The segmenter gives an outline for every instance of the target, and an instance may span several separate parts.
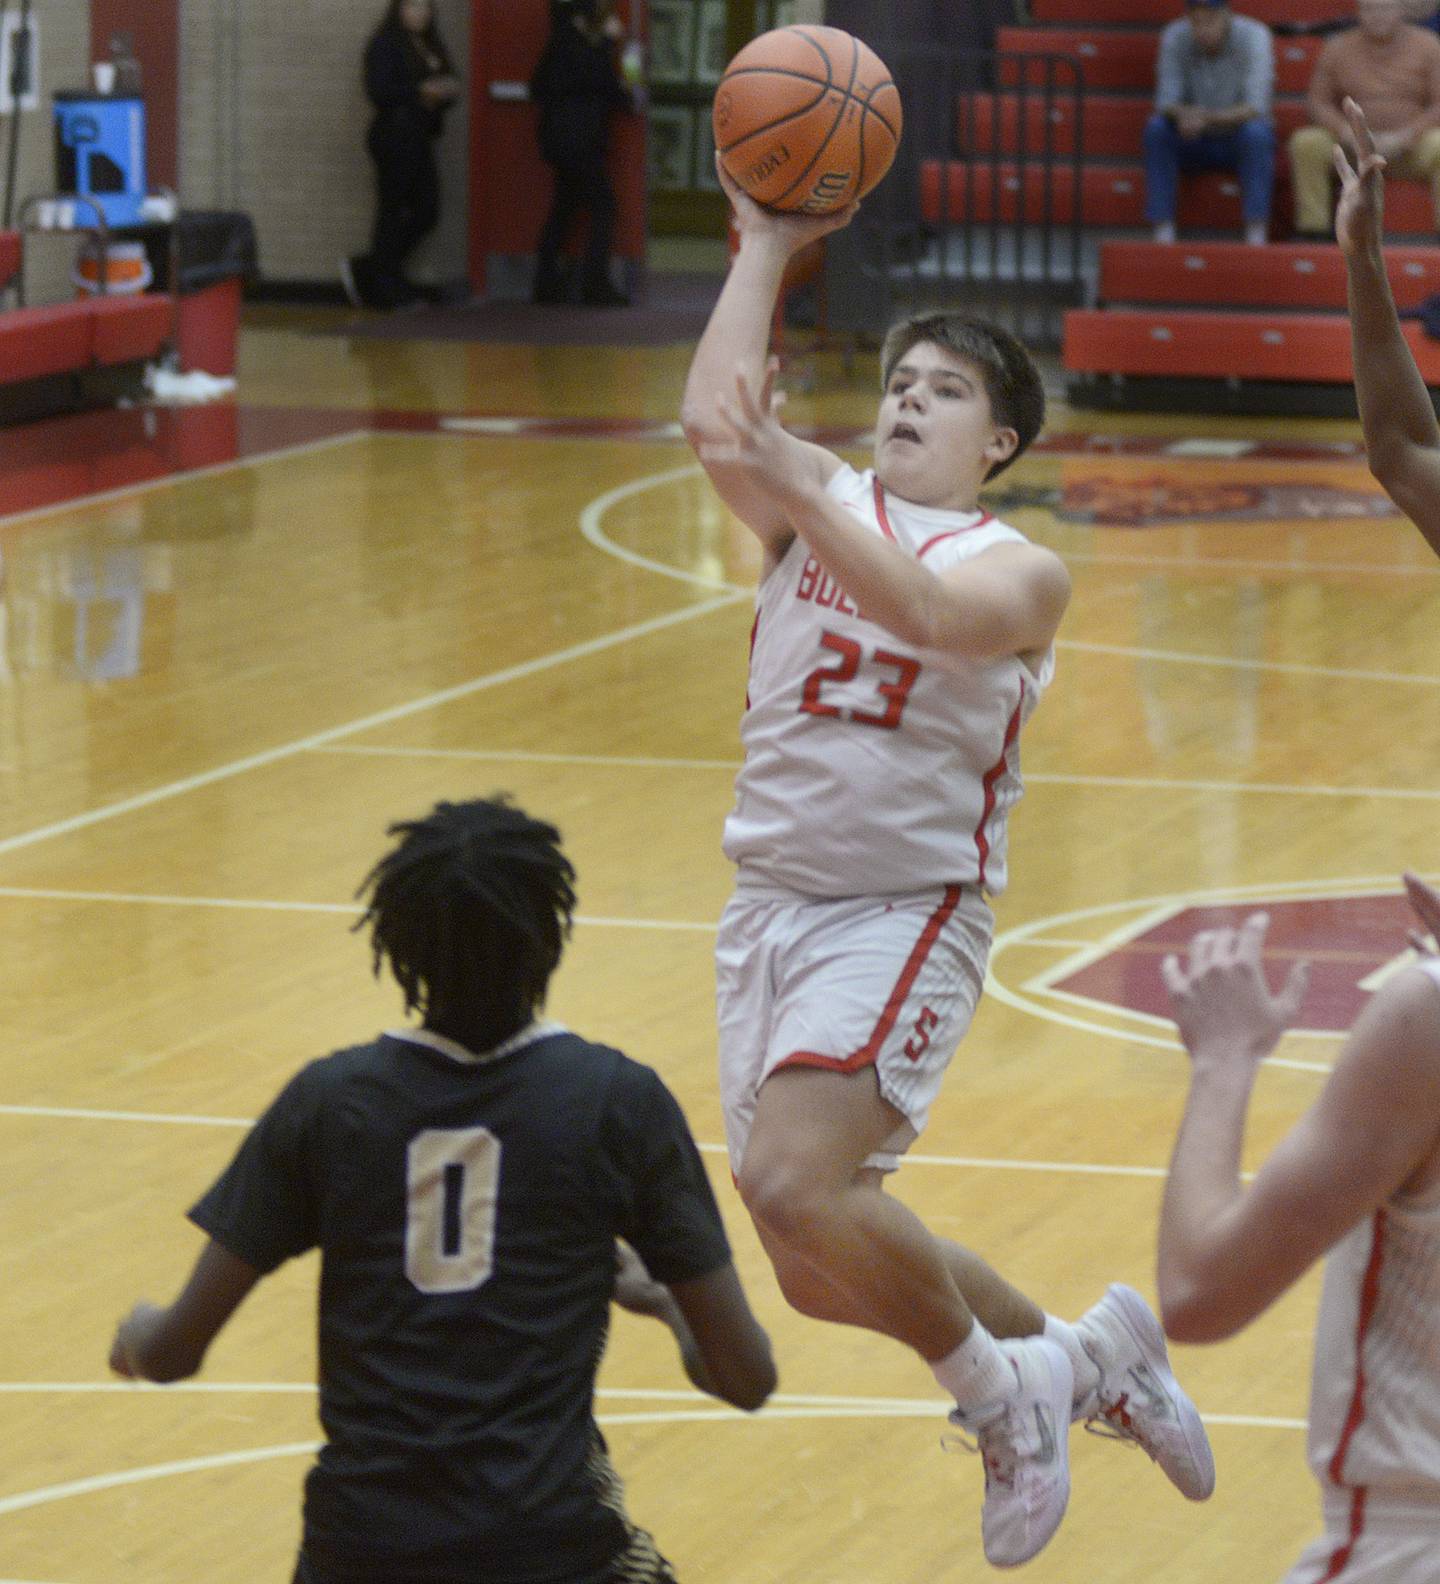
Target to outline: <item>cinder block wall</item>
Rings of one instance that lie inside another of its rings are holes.
[[[189,208],[242,209],[256,220],[264,274],[272,280],[333,281],[338,257],[366,247],[373,216],[373,168],[363,145],[370,114],[360,79],[363,49],[384,8],[378,0],[182,0],[180,146],[182,202]],[[468,182],[467,96],[451,114],[439,150],[443,197],[441,226],[417,256],[412,270],[418,279],[449,280],[466,274],[465,212]],[[462,77],[468,54],[469,0],[436,0],[441,28]]]

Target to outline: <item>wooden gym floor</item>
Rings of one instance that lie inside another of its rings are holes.
[[[302,1061],[397,1021],[397,997],[372,981],[350,902],[390,819],[500,788],[558,822],[580,871],[582,920],[552,996],[556,1016],[657,1066],[682,1099],[707,1155],[755,1304],[774,1335],[783,1381],[772,1408],[746,1420],[689,1393],[665,1332],[618,1315],[598,1403],[637,1518],[654,1529],[687,1584],[926,1584],[980,1574],[978,1459],[942,1453],[943,1407],[925,1368],[884,1339],[807,1322],[786,1312],[727,1179],[713,1078],[712,934],[731,879],[718,845],[735,765],[755,556],[673,431],[687,350],[492,346],[351,337],[344,315],[269,312],[246,329],[239,413],[115,420],[122,435],[82,484],[56,484],[43,437],[27,437],[24,507],[1,522],[0,934],[9,1016],[0,1066],[0,1338],[0,1579],[62,1584],[236,1584],[288,1579],[314,1416],[313,1260],[282,1271],[250,1299],[194,1384],[153,1391],[111,1381],[104,1365],[113,1322],[138,1294],[168,1299],[198,1244],[182,1213],[231,1155],[242,1129]],[[1306,1022],[1260,1079],[1250,1150],[1265,1151],[1314,1095],[1354,1008],[1405,944],[1394,879],[1404,865],[1435,872],[1439,753],[1438,563],[1374,488],[1350,424],[1089,418],[1056,406],[1047,442],[999,483],[995,509],[1067,557],[1077,584],[1054,687],[1025,736],[1028,794],[1013,826],[1013,888],[1000,901],[991,990],[898,1192],[939,1230],[974,1245],[1055,1312],[1074,1317],[1117,1278],[1153,1292],[1154,1219],[1185,1074],[1157,996],[1159,947],[1209,909],[1271,908],[1277,960],[1302,949],[1322,963]],[[1302,1456],[1314,1278],[1236,1342],[1176,1354],[1215,1440],[1220,1486],[1210,1505],[1190,1507],[1139,1454],[1075,1433],[1074,1492],[1066,1525],[1026,1576],[1037,1584],[1202,1584],[1278,1579],[1318,1524]],[[863,461],[874,367],[847,384],[835,358],[791,346],[792,415]],[[203,466],[173,474],[143,459],[167,437]],[[220,424],[219,447],[185,451],[194,424]]]

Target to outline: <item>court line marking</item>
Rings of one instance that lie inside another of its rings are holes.
[[[115,1380],[91,1382],[0,1382],[0,1393],[41,1394],[78,1394],[105,1393],[169,1395],[250,1394],[317,1395],[317,1382],[215,1382],[191,1380],[166,1384]],[[947,1398],[879,1397],[831,1394],[776,1393],[770,1397],[761,1413],[775,1418],[777,1408],[829,1410],[836,1412],[925,1416],[945,1412],[950,1404]],[[743,1419],[752,1417],[693,1389],[597,1387],[593,1395],[598,1399],[665,1402],[710,1407],[715,1414]],[[1285,1417],[1207,1413],[1202,1416],[1206,1423],[1257,1428],[1303,1429],[1307,1421]]]
[[[62,1382],[26,1382],[0,1383],[0,1392],[31,1394],[51,1393],[73,1395],[104,1393],[171,1395],[250,1394],[317,1395],[317,1382],[211,1382],[191,1380],[166,1384],[138,1381]],[[829,1411],[834,1414],[925,1416],[946,1413],[951,1401],[947,1398],[879,1397],[832,1394],[775,1393],[768,1399],[762,1414],[779,1418],[778,1409]],[[597,1387],[593,1394],[598,1399],[662,1402],[705,1407],[715,1414],[743,1419],[754,1417],[693,1389]],[[1206,1423],[1262,1428],[1304,1429],[1306,1421],[1286,1417],[1204,1413]],[[609,1416],[609,1422],[619,1422],[621,1416]],[[798,1412],[786,1416],[805,1417]]]
[[[0,898],[193,908],[241,911],[245,910],[357,916],[364,910],[359,904],[318,903],[267,899],[222,898],[160,894],[96,891],[67,888],[0,886]],[[574,919],[575,924],[599,927],[658,931],[714,933],[717,924],[691,921],[626,918],[576,913]]]
[[[38,1119],[116,1122],[143,1125],[194,1126],[244,1129],[252,1126],[256,1118],[133,1111],[104,1108],[54,1106],[0,1103],[0,1116]],[[906,1153],[907,1163],[979,1170],[1010,1170],[1041,1173],[1093,1175],[1164,1179],[1166,1167],[1099,1163],[1019,1160]],[[699,1141],[697,1146],[702,1153],[723,1156],[728,1152],[724,1144]]]
[[[589,766],[713,770],[734,773],[742,767],[742,760],[650,756],[539,752],[526,750],[441,748],[428,746],[352,744],[341,744],[314,750],[318,754],[335,755],[430,758],[505,762],[509,763],[570,764]]]
[[[1025,785],[1056,785],[1102,789],[1253,793],[1271,795],[1440,800],[1440,789],[1354,786],[1081,774],[1023,771]],[[466,749],[408,745],[339,744],[312,750],[319,754],[361,756],[430,758],[497,762],[722,771],[734,774],[742,768],[743,760],[672,757],[557,753],[515,749]]]
[[[1307,665],[1187,652],[1102,644],[1083,640],[1057,639],[1055,647],[1059,650],[1238,670],[1348,680],[1430,686],[1440,686],[1440,675]],[[646,490],[704,474],[697,464],[647,475],[620,485],[598,497],[580,512],[581,535],[598,550],[658,575],[711,590],[727,590],[753,599],[756,589],[679,568],[618,544],[603,531],[601,520],[610,507]]]
[[[1428,686],[1440,686],[1440,675],[1312,665],[1302,663],[1259,660],[1233,656],[1210,655],[1194,652],[1112,645],[1078,639],[1059,639],[1054,646],[1059,650],[1232,670],[1356,681]]]
[[[0,856],[77,831],[296,756],[346,736],[400,720],[551,669],[698,618],[735,604],[737,596],[724,595],[654,617],[376,712],[146,791],[0,841]]]
[[[400,720],[614,647],[631,639],[656,633],[753,597],[750,589],[680,571],[623,549],[605,536],[599,524],[612,504],[699,469],[685,468],[632,480],[594,499],[581,511],[581,532],[598,548],[666,576],[720,591],[710,600],[639,623],[368,715],[86,812],[0,841],[0,856],[127,814],[327,745],[351,735]],[[1148,658],[1191,664],[1365,680],[1390,680],[1403,683],[1440,684],[1440,677],[1292,665],[1086,643],[1064,639],[1058,647],[1135,658]],[[311,445],[336,444],[350,437],[341,436]]]
[[[635,495],[685,479],[703,477],[703,470],[697,462],[628,481],[598,496],[581,510],[579,521],[581,535],[594,547],[606,554],[658,575],[705,589],[728,592],[753,600],[756,592],[754,585],[742,585],[685,570],[624,547],[606,535],[601,524],[610,507]]]
[[[1297,576],[1309,574],[1348,574],[1440,577],[1440,566],[1433,563],[1314,562],[1303,560],[1276,560],[1191,556],[1170,556],[1055,550],[1066,563],[1124,566],[1204,572],[1277,572]],[[1148,533],[1197,526],[1192,522],[1167,524],[1141,530]],[[1224,521],[1201,522],[1197,525],[1203,529],[1227,526]],[[1368,521],[1392,521],[1396,519],[1345,519],[1346,526]],[[1123,525],[1097,523],[1089,526],[1093,529],[1119,528]]]
[[[227,461],[71,498],[65,501],[0,516],[0,529],[69,511],[81,511],[123,499],[265,463],[308,455],[370,438],[374,430],[356,429]]]
[[[0,1498],[0,1516],[71,1498],[185,1474],[247,1465],[287,1457],[314,1456],[323,1444],[315,1440],[197,1456],[72,1480]],[[601,1426],[711,1422],[763,1424],[768,1421],[831,1418],[882,1417],[899,1418],[939,1416],[944,1404],[926,1402],[909,1408],[888,1406],[804,1407],[765,1409],[753,1415],[718,1404],[715,1408],[686,1408],[630,1413],[601,1413],[594,1417]],[[1201,1415],[1205,1423],[1252,1428],[1305,1429],[1305,1420],[1224,1415]]]
[[[999,934],[993,943],[986,975],[985,991],[1004,1004],[1058,1025],[1167,1051],[1184,1050],[1177,1038],[1147,1035],[1135,1029],[1098,1023],[1028,999],[1023,992],[1034,991],[1044,974],[1025,980],[1016,991],[997,978],[996,965],[1004,952],[1015,946],[1035,946],[1051,938],[1046,932],[1083,920],[1134,910],[1151,923],[1185,907],[1239,902],[1256,897],[1322,898],[1337,895],[1390,894],[1395,884],[1389,877],[1353,877],[1330,880],[1277,881],[1113,902],[1034,919]],[[134,904],[354,914],[357,910],[353,905],[98,892],[49,888],[0,886],[0,897]],[[717,925],[708,922],[623,919],[581,914],[576,922],[600,927],[712,934]],[[1133,919],[1092,943],[1074,943],[1090,961],[1134,934],[1138,925]],[[1271,1055],[1263,1065],[1329,1074],[1330,1063]],[[1165,1020],[1116,1007],[1113,1015],[1163,1024]],[[1310,1038],[1343,1038],[1339,1032],[1309,1031]],[[1073,958],[1065,971],[1076,971]]]
[[[1185,1047],[1176,1039],[1149,1035],[1132,1028],[1097,1023],[1030,999],[997,978],[997,964],[1004,952],[1014,946],[1030,943],[1030,936],[1085,920],[1133,910],[1147,917],[1157,909],[1166,914],[1188,907],[1241,902],[1250,899],[1291,897],[1298,899],[1397,892],[1397,876],[1275,881],[1137,898],[1076,909],[1036,919],[997,934],[991,948],[984,991],[1014,1009],[1057,1025],[1182,1055]],[[1261,1065],[1329,1075],[1332,1064],[1271,1055]],[[1110,938],[1127,936],[1130,928],[1122,925]],[[1126,1015],[1117,1007],[1116,1016]]]

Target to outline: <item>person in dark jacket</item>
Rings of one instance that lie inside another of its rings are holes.
[[[570,299],[560,254],[573,225],[582,212],[588,214],[589,229],[580,282],[580,301],[591,305],[618,306],[629,300],[610,280],[609,261],[616,209],[615,195],[606,170],[610,113],[633,103],[615,63],[614,46],[620,29],[605,0],[551,0],[551,35],[532,76],[529,93],[539,108],[539,147],[555,178],[552,205],[539,240],[533,300],[552,304]]]
[[[458,96],[459,84],[435,18],[433,0],[390,0],[383,19],[368,43],[364,59],[365,90],[376,111],[367,135],[367,148],[376,166],[377,208],[370,252],[343,260],[340,269],[347,295],[355,306],[395,308],[417,301],[425,295],[405,275],[404,262],[419,242],[433,230],[439,217],[439,180],[433,145],[442,130],[445,113]]]

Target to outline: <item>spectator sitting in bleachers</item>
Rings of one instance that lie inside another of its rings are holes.
[[[1440,38],[1431,30],[1406,21],[1407,0],[1357,0],[1358,26],[1328,39],[1317,60],[1307,100],[1312,125],[1292,133],[1290,145],[1296,231],[1301,237],[1326,241],[1330,230],[1334,147],[1339,140],[1354,160],[1349,124],[1341,109],[1346,96],[1356,99],[1373,130],[1376,149],[1387,161],[1387,174],[1429,182],[1440,228]]]
[[[1155,111],[1145,127],[1146,211],[1157,242],[1175,242],[1179,171],[1214,169],[1238,171],[1242,191],[1245,241],[1254,245],[1266,241],[1274,184],[1275,135],[1271,112],[1274,75],[1273,39],[1268,28],[1256,19],[1232,14],[1227,0],[1186,0],[1186,14],[1164,28],[1159,49]]]

